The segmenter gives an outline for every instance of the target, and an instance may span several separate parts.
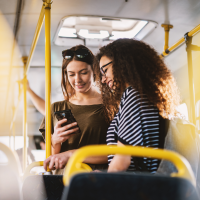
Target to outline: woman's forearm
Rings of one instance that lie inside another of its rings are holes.
[[[83,162],[89,164],[104,164],[108,163],[108,161],[107,156],[94,156],[86,158]],[[67,155],[68,159],[69,158],[78,150],[76,149],[72,149],[74,150],[69,150],[65,152],[62,153],[66,155]],[[60,153],[61,146],[60,144],[60,149],[58,146],[57,148],[53,147],[52,148],[52,155],[54,155]]]
[[[131,160],[131,156],[117,155],[115,155],[110,164],[108,170],[108,172],[112,172],[125,171],[127,170],[130,164]]]
[[[33,103],[36,108],[41,114],[45,115],[45,103],[44,99],[43,99],[36,94],[36,93],[31,90],[31,88],[27,88],[27,90]]]
[[[52,145],[52,155],[54,155],[60,153],[61,149],[61,144],[55,144],[57,145]]]
[[[112,172],[125,171],[127,170],[131,163],[131,156],[127,155],[115,155],[110,164],[108,170],[108,172]],[[123,144],[119,141],[118,140],[117,146],[122,147],[125,145]]]
[[[66,165],[71,156],[72,156],[77,149],[71,150],[69,150],[65,152],[60,153],[55,153],[58,149],[52,146],[52,155],[45,160],[44,163],[44,167],[46,171],[47,169],[47,165],[49,165],[49,168],[52,169],[63,169]],[[107,163],[107,157],[105,156],[99,156],[97,157],[90,157],[84,160],[85,163],[92,164],[102,164]]]
[[[108,163],[108,161],[107,156],[91,156],[93,157],[89,157],[84,160],[84,163],[93,164],[104,164]]]

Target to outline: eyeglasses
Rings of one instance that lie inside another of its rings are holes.
[[[62,53],[63,59],[68,60],[73,58],[75,54],[77,58],[82,59],[83,59],[89,56],[91,57],[91,52],[88,52],[90,51],[84,48],[80,48],[82,49],[78,49],[74,51],[73,51],[70,49],[69,49],[62,51]]]
[[[111,64],[112,62],[112,61],[104,65],[100,68],[100,71],[102,76],[106,76],[106,71],[108,70],[104,71],[103,68]]]

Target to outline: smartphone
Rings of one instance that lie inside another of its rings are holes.
[[[67,122],[64,123],[60,126],[62,127],[72,123],[77,122],[70,109],[65,110],[59,111],[54,112],[55,115],[58,121],[59,121],[65,118],[66,120],[67,118]],[[75,126],[74,126],[68,129],[68,130],[73,129],[77,127],[79,128],[79,130],[78,130],[70,134],[73,134],[80,133],[80,129],[78,126],[79,125]]]

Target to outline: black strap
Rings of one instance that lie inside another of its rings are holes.
[[[159,148],[163,149],[164,147],[165,139],[168,131],[169,125],[169,121],[170,121],[169,119],[165,119],[161,116],[159,116]]]

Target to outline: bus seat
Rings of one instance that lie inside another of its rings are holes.
[[[20,170],[20,164],[17,155],[8,147],[2,143],[0,143],[0,151],[2,151],[5,155],[7,157],[8,161],[7,163],[1,163],[0,166],[0,199],[5,200],[10,200],[12,199],[19,200],[23,199],[21,197],[20,189],[21,187],[21,182],[19,174],[20,173],[19,168]]]
[[[25,179],[22,187],[23,199],[24,200],[60,200],[61,198],[64,186],[63,183],[63,176],[61,175],[36,175],[32,176],[29,176]]]
[[[200,141],[197,129],[194,125],[186,120],[181,119],[177,118],[178,119],[170,120],[168,131],[165,140],[164,149],[170,150],[176,152],[185,157],[190,164],[194,174],[196,180],[197,190],[198,191],[200,197]],[[177,171],[174,165],[166,160],[162,160],[158,169],[158,173],[165,174],[170,174]]]
[[[6,166],[0,166],[0,199],[3,200],[12,200],[10,199],[17,200],[22,200],[20,191],[21,187],[21,181],[18,175],[10,167]]]
[[[171,177],[163,175],[142,174],[124,173],[81,173],[73,176],[70,181],[69,186],[64,189],[62,200],[79,200],[77,199],[86,200],[134,200],[132,199],[141,200],[199,200],[197,193],[194,187],[191,182],[185,179],[177,177]]]
[[[130,146],[128,145],[123,147],[100,145],[83,147],[76,151],[69,160],[64,173],[63,180],[66,187],[64,190],[62,200],[83,199],[91,200],[92,199],[102,199],[106,200],[113,199],[118,200],[123,199],[130,200],[128,199],[146,200],[144,199],[153,200],[199,200],[196,188],[196,180],[190,164],[184,157],[177,153],[171,151],[160,149],[155,149],[148,147]],[[139,173],[131,172],[127,173],[88,173],[81,168],[81,164],[86,157],[90,156],[109,155],[115,154],[128,155],[140,157],[148,157],[167,160],[173,163],[177,167],[177,172],[173,173],[169,176],[161,174]]]

